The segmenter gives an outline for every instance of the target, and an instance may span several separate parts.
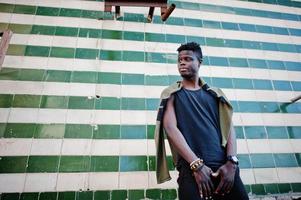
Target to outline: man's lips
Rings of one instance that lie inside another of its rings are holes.
[[[189,70],[186,68],[179,68],[179,71],[182,72],[187,72]]]

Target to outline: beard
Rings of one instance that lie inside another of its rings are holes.
[[[194,74],[190,73],[188,74],[180,74],[183,79],[190,80],[194,78],[196,76]]]

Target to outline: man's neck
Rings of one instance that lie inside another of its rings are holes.
[[[200,89],[199,78],[200,77],[195,76],[197,77],[190,78],[192,79],[187,79],[183,78],[182,83],[183,87],[187,89],[195,90]]]

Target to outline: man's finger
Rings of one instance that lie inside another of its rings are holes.
[[[211,187],[212,194],[214,191],[214,186],[212,181],[211,180],[210,178],[208,182],[209,184],[210,189]]]
[[[203,183],[201,184],[202,188],[202,192],[204,197],[207,197],[208,195],[205,183]]]
[[[224,184],[224,180],[222,179],[219,184],[216,190],[215,189],[215,193],[219,194],[221,190],[221,188],[222,188]]]
[[[208,197],[212,195],[212,191],[208,182],[206,184],[207,193]]]
[[[230,193],[231,190],[234,184],[233,181],[232,182],[231,181],[226,189],[226,193]]]

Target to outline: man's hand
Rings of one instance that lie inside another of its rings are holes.
[[[211,175],[214,177],[216,177],[220,176],[221,178],[220,182],[216,190],[215,191],[216,194],[224,195],[225,193],[229,193],[231,190],[233,186],[234,182],[235,173],[237,166],[238,165],[236,165],[230,161],[227,161],[226,164],[222,165],[216,172]]]
[[[214,188],[213,184],[211,180],[211,175],[213,172],[210,168],[205,165],[204,166],[200,168],[200,169],[193,173],[198,186],[201,198],[205,197],[207,200],[207,197],[210,198],[214,190]]]

